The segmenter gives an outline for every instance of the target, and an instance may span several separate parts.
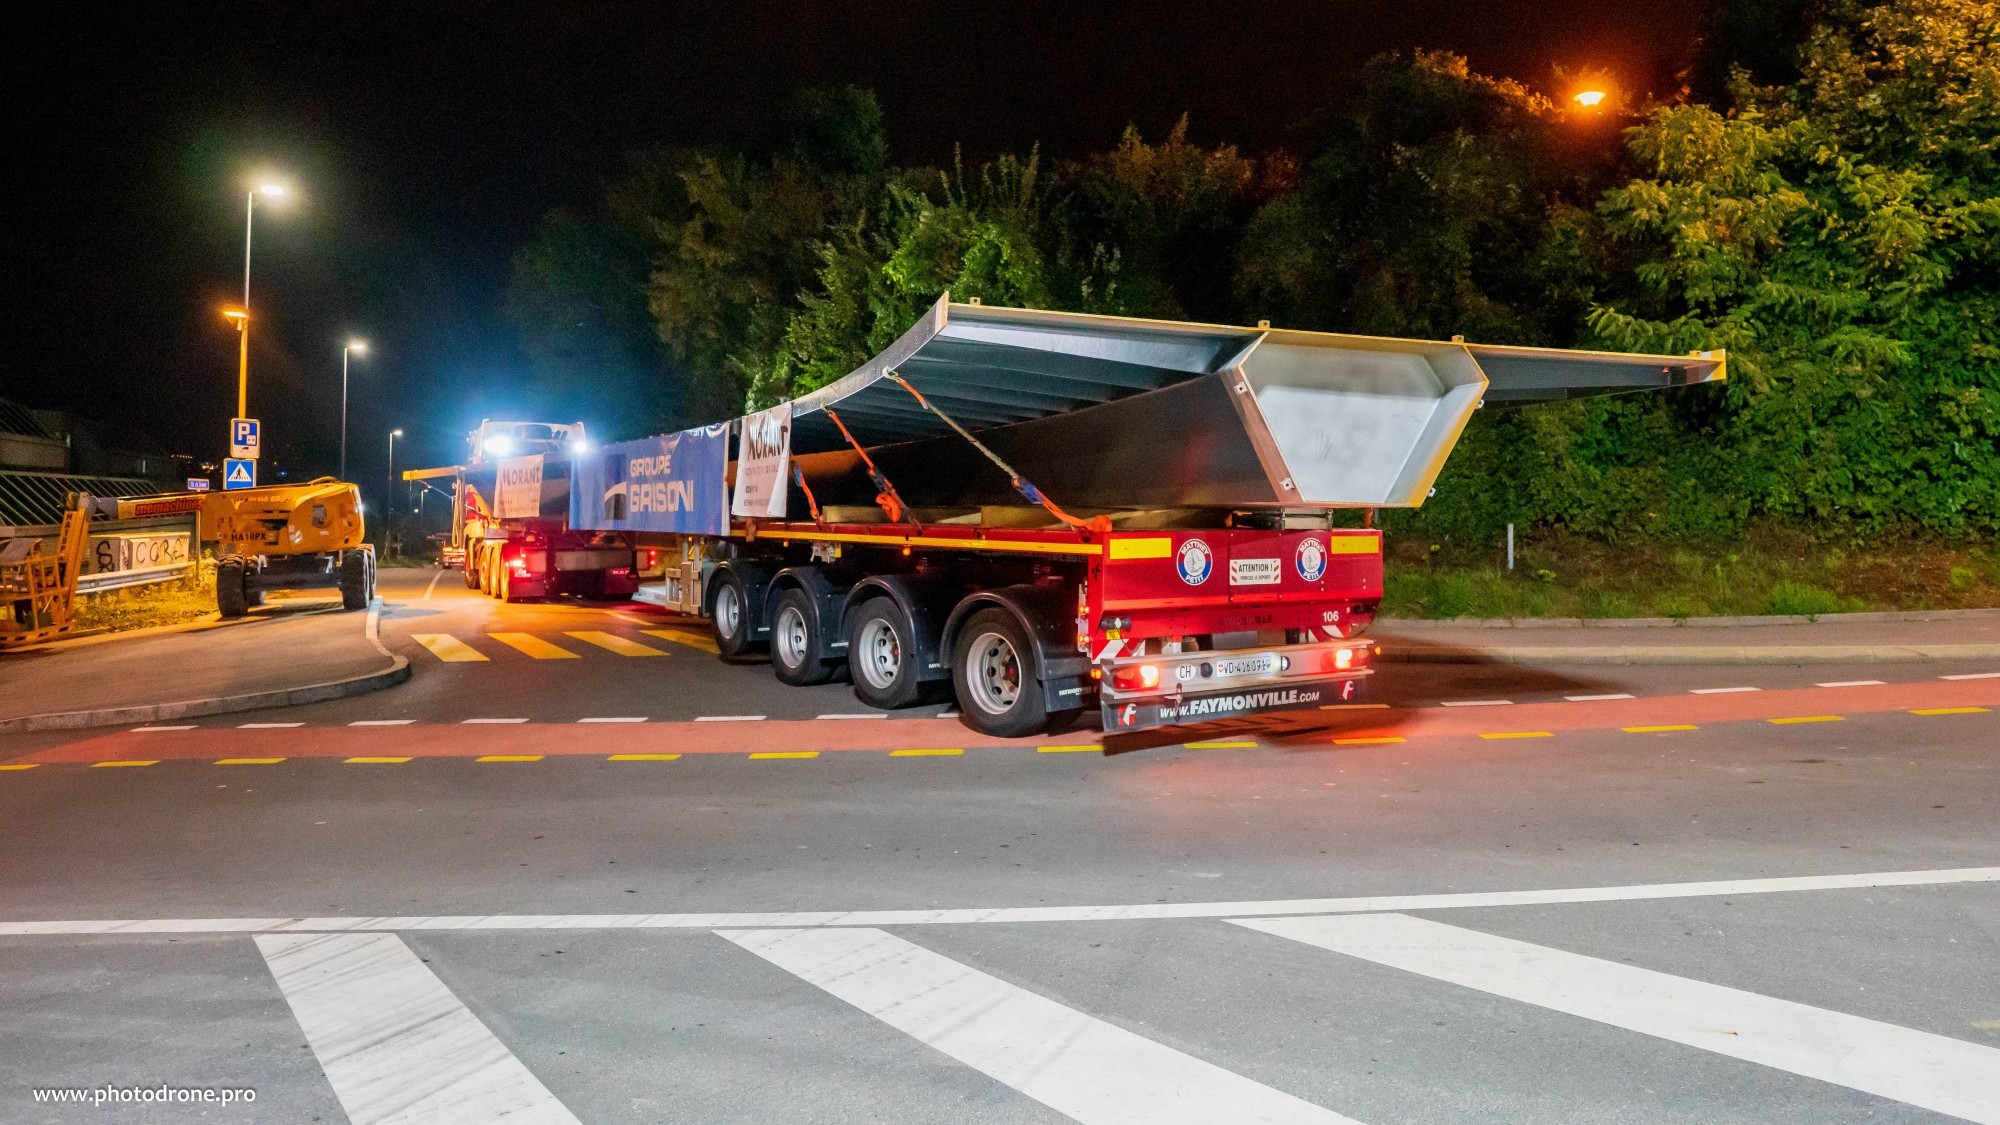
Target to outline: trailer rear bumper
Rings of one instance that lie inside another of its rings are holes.
[[[1199,652],[1130,659],[1103,664],[1099,695],[1101,723],[1106,732],[1125,733],[1275,712],[1358,702],[1362,699],[1374,647],[1365,641],[1282,646],[1253,651]]]

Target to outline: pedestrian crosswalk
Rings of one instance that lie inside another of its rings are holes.
[[[521,1121],[562,1125],[601,1116],[605,1102],[651,1105],[650,1120],[740,1120],[741,1104],[661,1104],[662,1090],[610,1091],[563,1065],[565,1030],[606,1023],[630,1029],[632,1062],[601,1061],[630,1082],[667,1074],[666,1093],[702,1087],[704,1059],[724,1085],[740,1073],[786,1073],[803,1052],[807,1077],[824,1082],[843,1064],[864,1085],[897,1054],[982,1075],[1016,1112],[981,1112],[980,1120],[1050,1120],[1048,1112],[1089,1125],[1197,1125],[1211,1122],[1334,1125],[1415,1117],[1382,1109],[1402,1097],[1376,1064],[1401,1049],[1394,1035],[1368,1032],[1371,1001],[1432,1010],[1453,996],[1468,1046],[1427,1061],[1427,1120],[1604,1120],[1604,1106],[1577,1092],[1578,1105],[1561,1104],[1569,1080],[1582,1092],[1617,1088],[1630,1058],[1650,1052],[1649,1078],[1701,1119],[1830,1120],[1828,1104],[1877,1119],[1918,1120],[1919,1111],[2000,1124],[2000,1047],[1488,932],[1390,910],[1107,923],[1182,929],[1180,938],[1147,931],[1118,975],[1143,983],[1147,958],[1191,941],[1209,953],[1207,973],[1269,975],[1279,965],[1303,977],[1293,989],[1261,990],[1263,1007],[1238,1013],[1210,1006],[1193,1019],[1159,1019],[1163,1005],[1260,1004],[1245,988],[1200,994],[1188,978],[1171,990],[1079,987],[1080,946],[1051,923],[997,923],[1028,956],[964,937],[987,926],[853,924],[837,914],[791,926],[731,926],[725,914],[680,942],[616,933],[621,915],[464,919],[456,943],[443,945],[424,919],[269,919],[278,932],[243,932],[220,940],[252,943],[339,1103],[353,1123]],[[757,1036],[722,1030],[743,1016],[723,1012],[671,1029],[640,997],[628,1011],[558,1011],[570,988],[556,962],[527,979],[477,968],[493,933],[544,930],[558,955],[592,939],[621,944],[622,954],[576,963],[632,971],[620,987],[660,987],[685,1005],[695,980],[707,1000],[756,1012]],[[1546,1073],[1521,1087],[1491,1086],[1492,1035],[1527,1025],[1530,1010],[1601,1030],[1595,1054],[1548,1059]],[[1705,1056],[1766,1069],[1784,1082],[1716,1089]],[[937,1077],[936,1105],[906,1107],[909,1120],[964,1119],[963,1089]],[[1283,1065],[1236,1041],[1229,1028],[1246,1026],[1301,1053]],[[1327,1022],[1343,1023],[1371,1045],[1359,1054],[1327,1047]],[[1967,987],[2000,1005],[2000,981],[1967,979]],[[858,1033],[855,1017],[882,1028],[887,1040]],[[1343,979],[1330,995],[1308,983],[1314,977]],[[310,931],[348,921],[384,929]],[[221,923],[184,922],[178,939]],[[1770,1089],[1782,1089],[1782,1104],[1753,1104]],[[120,943],[97,954],[130,957],[134,946]],[[1478,1106],[1472,1115],[1436,1111],[1448,1105]],[[1099,928],[1088,949],[1118,940]],[[852,1014],[843,1023],[815,995]],[[1618,1120],[1668,1119],[1636,1110]],[[508,1004],[487,994],[502,979]],[[1532,1104],[1508,1104],[1532,1086]]]
[[[602,630],[563,630],[544,634],[516,631],[499,631],[461,635],[448,633],[413,633],[410,638],[441,663],[477,663],[522,657],[538,660],[573,660],[607,653],[623,657],[648,658],[667,656],[676,647],[710,653],[717,651],[712,639],[688,629],[643,629],[639,634],[672,642],[664,646],[619,633]]]

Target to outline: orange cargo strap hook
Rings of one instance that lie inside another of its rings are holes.
[[[861,457],[877,490],[876,501],[885,511],[892,523],[900,523],[907,508],[889,480],[881,473],[866,451],[855,439],[834,410],[829,406],[823,410],[839,429],[843,436]]]
[[[816,498],[797,463],[793,462],[791,466],[794,481],[802,491],[807,501],[810,514],[816,526],[824,523]]]
[[[1074,529],[1103,534],[1112,530],[1110,519],[1102,514],[1082,520],[1069,514],[954,420],[932,404],[897,372],[889,371],[884,375],[908,391],[922,407],[937,416],[1008,476],[1014,489],[1030,503],[1039,504],[1062,523]]]

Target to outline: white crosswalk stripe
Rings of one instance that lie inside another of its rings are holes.
[[[255,940],[353,1125],[476,1125],[499,1120],[526,1125],[580,1125],[574,1117],[394,934],[266,934]]]
[[[1087,1125],[1206,1125],[1212,1122],[1341,1124],[1352,1120],[1052,1001],[878,929],[845,929],[717,931],[724,937],[944,1053]]]
[[[1234,920],[1238,925],[1447,982],[1783,1070],[1979,1122],[2000,1122],[2000,1050],[1904,1027],[1400,914]]]

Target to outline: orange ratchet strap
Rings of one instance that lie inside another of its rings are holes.
[[[881,473],[868,454],[854,438],[832,407],[825,407],[824,411],[840,430],[844,437],[861,457],[877,490],[876,503],[883,507],[891,522],[900,524],[904,513],[907,509],[891,482]]]
[[[1007,475],[1016,491],[1031,503],[1039,504],[1062,523],[1074,529],[1096,533],[1105,533],[1113,530],[1109,518],[1100,514],[1085,520],[1070,515],[1012,468],[954,420],[932,404],[906,380],[894,371],[887,371],[884,376],[904,388],[927,410],[936,415]]]

